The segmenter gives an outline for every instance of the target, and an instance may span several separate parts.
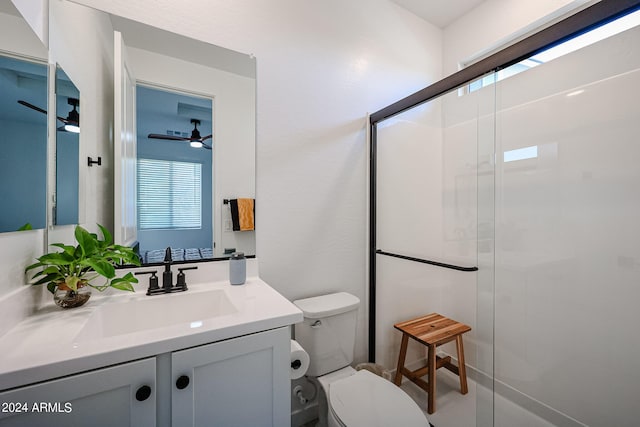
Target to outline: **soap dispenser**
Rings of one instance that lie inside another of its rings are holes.
[[[246,279],[246,259],[243,252],[235,252],[230,255],[229,270],[229,277],[231,285],[241,285],[245,283]]]

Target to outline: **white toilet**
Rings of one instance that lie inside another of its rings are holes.
[[[320,426],[339,427],[385,427],[392,426],[415,427],[428,427],[429,423],[417,404],[403,391],[392,383],[366,370],[357,371],[350,366],[353,360],[355,344],[357,312],[360,302],[358,298],[350,294],[342,292],[298,300],[293,302],[304,314],[304,322],[295,325],[295,339],[306,350],[310,357],[310,365],[307,372],[307,376],[316,378],[321,387],[319,404]]]

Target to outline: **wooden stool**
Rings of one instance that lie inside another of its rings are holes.
[[[428,414],[435,413],[436,373],[436,369],[444,367],[458,375],[460,380],[461,394],[467,394],[468,390],[462,338],[462,334],[471,330],[469,326],[435,313],[396,324],[393,326],[403,333],[396,374],[394,383],[399,386],[404,375],[428,393]],[[428,347],[427,365],[414,371],[407,370],[404,365],[409,337]],[[450,355],[444,358],[436,357],[436,347],[441,345],[456,339],[458,362],[458,367],[452,364]],[[419,378],[428,374],[428,383]]]

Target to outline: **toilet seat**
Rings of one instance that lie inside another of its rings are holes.
[[[404,392],[392,383],[366,370],[361,370],[355,374],[332,383],[329,392],[329,406],[337,419],[344,425],[348,427],[386,427],[396,425],[406,427],[428,427],[429,424],[425,415],[415,402]]]

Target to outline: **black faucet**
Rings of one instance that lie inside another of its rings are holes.
[[[198,266],[178,268],[179,272],[177,276],[177,281],[174,287],[173,282],[173,274],[171,267],[173,264],[171,247],[167,247],[165,253],[165,257],[163,262],[164,266],[164,271],[162,277],[162,291],[165,293],[180,292],[188,290],[186,281],[186,277],[183,271],[186,270],[193,270],[198,268]]]
[[[164,266],[164,271],[162,277],[162,287],[165,292],[171,292],[173,285],[171,266],[173,264],[171,248],[167,246],[165,253],[165,257],[163,262]]]
[[[180,292],[188,290],[184,270],[193,270],[198,268],[198,266],[178,268],[179,272],[177,276],[177,281],[175,286],[173,286],[172,272],[171,267],[173,264],[171,248],[167,246],[165,254],[165,257],[163,262],[165,269],[162,275],[162,287],[158,287],[158,277],[156,277],[157,271],[143,271],[134,273],[137,275],[150,274],[149,287],[147,291],[147,295],[154,295],[167,293]]]

